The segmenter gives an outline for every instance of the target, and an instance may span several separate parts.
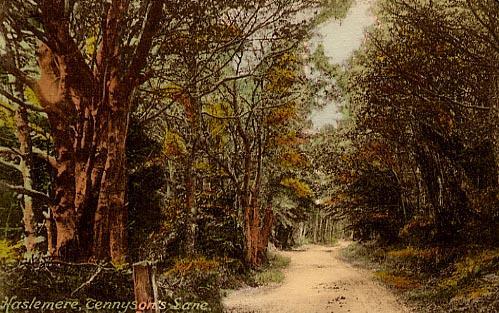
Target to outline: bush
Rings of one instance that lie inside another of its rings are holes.
[[[354,243],[342,250],[342,257],[352,263],[376,269],[375,276],[383,283],[401,292],[409,300],[423,312],[496,312],[499,305],[499,249],[480,246],[465,246],[443,247],[437,246],[421,248],[411,246],[405,247],[384,247]]]
[[[193,303],[203,305],[208,308],[212,312],[222,312],[221,297],[220,288],[222,279],[220,274],[221,266],[220,262],[216,260],[210,260],[202,257],[194,259],[178,259],[172,267],[158,278],[159,296],[161,300],[178,306],[187,305]],[[188,311],[191,312],[205,312],[201,309],[195,308]],[[167,310],[166,312],[175,311],[173,310]]]
[[[67,308],[58,312],[77,312],[85,309],[87,302],[92,299],[98,301],[127,303],[134,300],[132,276],[130,268],[117,269],[111,266],[102,266],[91,264],[70,264],[42,261],[28,263],[13,263],[2,266],[0,277],[0,299],[15,297],[21,301],[31,300],[35,298],[43,302],[74,301],[78,302],[80,309],[71,310]],[[116,312],[116,310],[94,309],[93,312]],[[35,310],[32,312],[44,312],[44,310]]]

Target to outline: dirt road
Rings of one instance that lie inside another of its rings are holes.
[[[291,263],[285,271],[285,279],[283,283],[277,286],[241,289],[233,292],[223,301],[227,312],[236,313],[344,313],[406,313],[410,311],[397,301],[392,293],[373,281],[371,272],[355,268],[339,259],[339,250],[349,243],[342,242],[337,247],[328,247],[309,245],[298,251],[280,252],[291,258]]]

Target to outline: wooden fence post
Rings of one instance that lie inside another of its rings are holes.
[[[136,313],[160,313],[159,306],[155,272],[156,269],[154,265],[149,262],[146,261],[133,264],[133,276],[135,299],[137,304]]]

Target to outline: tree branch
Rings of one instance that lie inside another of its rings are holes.
[[[68,70],[68,75],[71,79],[72,87],[79,91],[83,95],[92,94],[95,86],[94,82],[95,80],[92,72],[90,68],[86,63],[84,58],[69,30],[69,21],[66,15],[65,8],[66,1],[54,0],[40,0],[41,21],[44,27],[46,36],[48,40],[48,46],[52,52],[63,58]]]
[[[9,56],[4,54],[0,56],[0,68],[7,72],[8,73],[14,76],[20,81],[24,84],[31,88],[31,89],[36,90],[37,85],[36,81],[24,73],[20,70],[10,61],[9,60]]]
[[[97,74],[99,75],[98,79],[102,82],[106,81],[107,77],[110,72],[110,66],[118,67],[118,64],[109,64],[113,62],[113,56],[116,52],[116,46],[118,43],[118,30],[120,26],[119,22],[122,21],[125,14],[128,8],[129,2],[124,0],[114,0],[111,2],[106,3],[102,17],[102,40],[97,51],[96,56]],[[116,59],[114,63],[117,63]]]
[[[9,93],[5,91],[0,89],[0,94],[2,95],[9,100],[19,105],[24,107],[29,110],[36,112],[45,113],[44,109],[42,107],[38,107],[20,100]]]
[[[33,147],[32,151],[33,155],[39,158],[47,161],[54,169],[57,168],[57,162],[55,157],[49,155],[47,152],[35,147]]]
[[[77,292],[86,287],[90,285],[102,271],[104,269],[100,266],[99,266],[96,272],[85,282],[77,288],[71,293],[71,296],[75,295]]]
[[[10,147],[0,146],[0,154],[5,153],[11,154],[15,154],[21,156],[21,152],[18,150],[14,148]]]
[[[21,194],[29,196],[35,199],[37,199],[45,203],[51,203],[51,199],[45,193],[38,191],[30,189],[27,189],[22,186],[12,185],[0,180],[0,187],[8,189],[19,194]]]
[[[0,159],[0,165],[2,165],[16,170],[20,172],[22,171],[21,167],[18,165],[14,163],[10,162]]]
[[[155,35],[159,28],[161,20],[163,16],[163,1],[159,0],[152,0],[152,4],[150,6],[145,20],[141,37],[135,51],[133,60],[132,60],[128,71],[126,75],[128,81],[136,84],[138,81],[138,76],[140,72],[147,64],[147,55],[151,47]]]

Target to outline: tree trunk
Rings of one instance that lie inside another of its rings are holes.
[[[33,189],[33,183],[31,170],[33,166],[32,153],[32,144],[30,134],[30,129],[28,119],[28,114],[26,108],[19,105],[15,113],[15,119],[17,131],[17,135],[20,145],[19,150],[21,154],[21,160],[19,166],[22,176],[24,188],[29,190]],[[32,197],[23,194],[23,220],[25,235],[25,243],[26,251],[29,253],[34,251],[36,247],[36,224]]]
[[[126,201],[126,188],[127,184],[126,173],[126,149],[125,145],[128,127],[128,114],[126,110],[124,111],[113,110],[108,120],[106,148],[107,148],[107,155],[103,172],[101,176],[97,209],[95,214],[94,227],[94,247],[93,254],[96,259],[105,259],[110,257],[116,263],[121,263],[125,261],[126,251],[126,224],[128,208]],[[112,105],[112,108],[118,109],[117,103]],[[125,103],[124,108],[128,107],[127,100],[124,100]]]
[[[79,244],[77,234],[77,229],[76,214],[74,206],[75,192],[75,184],[73,154],[72,150],[73,142],[68,131],[66,131],[64,126],[59,118],[49,114],[49,121],[51,125],[56,153],[56,174],[54,182],[54,195],[55,199],[54,204],[51,209],[56,231],[55,236],[56,247],[55,248],[55,256],[62,259],[75,260],[79,258]]]
[[[49,121],[56,156],[53,164],[55,175],[50,197],[50,214],[46,215],[47,228],[54,242],[54,257],[66,260],[103,259],[111,258],[114,262],[123,262],[126,252],[126,225],[127,215],[126,192],[126,168],[125,147],[130,109],[130,98],[133,90],[148,78],[141,73],[147,65],[149,53],[164,16],[164,1],[149,1],[144,6],[147,12],[141,20],[142,25],[133,34],[133,38],[139,38],[132,53],[122,53],[129,34],[121,30],[126,21],[131,2],[127,0],[113,0],[104,6],[104,15],[99,32],[101,40],[92,63],[88,64],[73,33],[69,13],[72,8],[67,1],[46,0],[35,5],[44,39],[40,41],[37,57],[41,77],[36,81],[8,62],[1,62],[2,71],[8,72],[34,91]]]
[[[158,294],[155,273],[156,270],[154,266],[146,262],[136,263],[133,266],[133,275],[135,299],[137,305],[136,313],[160,313]]]
[[[491,97],[491,120],[492,120],[491,124],[493,125],[492,130],[492,134],[494,149],[495,163],[499,162],[499,72],[496,70],[493,80],[492,84]],[[499,172],[498,170],[495,179],[496,184],[499,185]]]
[[[56,154],[56,175],[54,183],[54,204],[51,209],[55,227],[55,257],[66,260],[104,260],[111,259],[117,263],[123,263],[126,253],[126,224],[127,216],[126,193],[126,142],[129,114],[129,92],[119,80],[116,73],[110,76],[107,81],[108,91],[104,97],[99,93],[86,90],[87,94],[82,95],[67,85],[68,74],[65,59],[54,55],[46,46],[42,46],[39,61],[41,72],[41,78],[38,85],[42,103],[48,116],[52,132]],[[57,68],[54,67],[53,59],[57,59]]]
[[[193,171],[192,169],[193,165],[193,155],[187,166],[188,168],[185,179],[186,181],[186,197],[187,221],[187,225],[185,243],[185,253],[190,256],[196,255],[196,238],[198,225],[197,224],[197,209],[195,196],[196,188],[196,183]],[[192,151],[191,150],[191,154],[196,152]]]
[[[249,195],[244,196],[245,209],[244,212],[245,238],[245,261],[249,266],[254,268],[259,266],[265,262],[267,247],[271,233],[274,221],[274,217],[272,209],[269,207],[265,209],[263,220],[260,215],[260,206],[258,197],[260,189],[261,168],[259,164],[257,172],[257,176],[255,180],[255,185],[249,193]]]

